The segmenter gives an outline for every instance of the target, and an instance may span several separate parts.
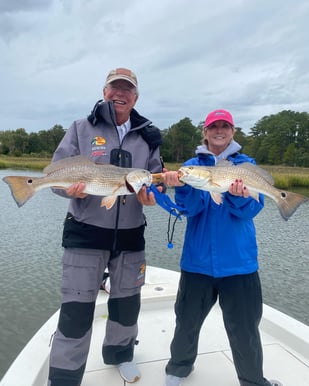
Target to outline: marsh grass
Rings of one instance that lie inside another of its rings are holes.
[[[309,187],[309,176],[299,175],[292,175],[286,174],[288,175],[273,175],[275,181],[275,185],[277,188],[284,189],[288,189],[292,187]]]
[[[24,170],[26,169],[42,171],[50,162],[51,158],[28,157],[20,156],[22,157],[13,157],[0,155],[0,169],[6,169]]]
[[[261,166],[266,170],[273,176],[275,183],[274,185],[278,188],[283,189],[289,189],[294,187],[305,188],[309,188],[309,168],[294,167],[274,166],[265,166]]]

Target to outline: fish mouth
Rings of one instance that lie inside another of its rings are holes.
[[[135,191],[132,185],[130,184],[126,181],[126,186],[129,192],[131,193],[135,193]]]
[[[138,193],[141,189],[144,186],[149,187],[152,183],[152,176],[150,172],[146,171],[140,175],[135,178],[130,178],[131,173],[129,173],[125,180],[125,183],[126,187],[130,193]]]
[[[137,190],[139,191],[143,186],[149,187],[151,184],[151,182],[144,182],[144,183],[140,185],[140,189],[138,189],[134,188],[131,184],[126,181],[126,186],[129,192],[132,193],[138,193]]]

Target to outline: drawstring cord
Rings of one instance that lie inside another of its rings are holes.
[[[181,213],[177,214],[175,218],[172,225],[172,230],[171,227],[171,221],[172,215],[170,212],[169,216],[168,225],[167,235],[168,241],[167,247],[170,249],[174,248],[173,247],[173,239],[175,228],[175,227],[177,220],[181,220]]]
[[[168,239],[168,243],[167,247],[170,249],[174,247],[172,241],[177,220],[182,220],[181,216],[183,211],[183,208],[172,201],[169,196],[165,193],[162,193],[158,191],[156,187],[152,184],[147,189],[148,192],[152,191],[154,195],[156,200],[156,203],[164,209],[169,212],[168,229],[167,233]],[[171,219],[172,215],[176,217],[172,225],[171,224]]]

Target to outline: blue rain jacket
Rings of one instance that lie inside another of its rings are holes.
[[[256,233],[253,219],[261,210],[264,206],[264,196],[259,194],[259,202],[251,197],[247,198],[233,196],[227,192],[223,194],[223,202],[220,206],[214,202],[208,192],[193,188],[188,185],[175,188],[175,197],[176,203],[184,208],[184,214],[187,218],[187,224],[180,266],[184,271],[205,274],[216,278],[255,272],[258,268],[258,251],[256,239]],[[197,148],[197,156],[185,162],[184,165],[199,165],[210,166],[215,165],[217,159],[204,145]],[[256,163],[253,159],[244,154],[232,151],[241,148],[234,140],[229,149],[230,155],[224,154],[224,157],[236,164],[247,162]]]

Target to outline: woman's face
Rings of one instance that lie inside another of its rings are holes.
[[[204,129],[204,139],[207,140],[208,149],[213,153],[217,155],[224,151],[233,139],[234,131],[234,127],[227,122],[223,120],[219,120],[214,122],[210,125]]]

